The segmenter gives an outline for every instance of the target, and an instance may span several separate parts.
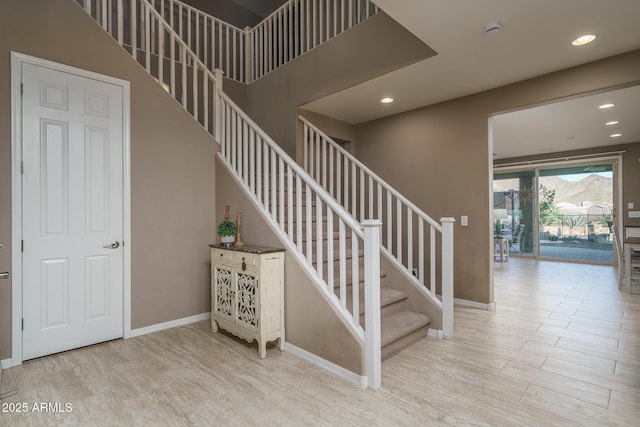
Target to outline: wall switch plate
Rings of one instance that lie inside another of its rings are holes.
[[[640,211],[629,211],[628,213],[628,217],[631,218],[640,218]]]
[[[462,215],[461,218],[461,226],[468,226],[468,216],[466,215]]]
[[[634,202],[628,202],[628,209],[634,209]]]

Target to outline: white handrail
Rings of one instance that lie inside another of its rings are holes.
[[[216,77],[208,68],[189,48],[163,19],[147,0],[74,0],[108,32],[118,44],[124,48],[144,69],[212,135],[217,136],[215,95],[222,82],[221,76]]]
[[[244,122],[259,136],[265,140],[269,145],[270,149],[274,151],[276,155],[284,160],[287,166],[291,168],[291,171],[300,176],[305,184],[312,190],[317,193],[321,200],[325,203],[340,217],[342,221],[356,232],[359,238],[363,238],[362,226],[350,215],[344,211],[343,207],[327,194],[325,190],[299,165],[270,137],[225,93],[221,91],[220,95],[223,101],[223,105],[228,105],[235,113],[239,115]],[[231,141],[225,140],[224,134],[222,140],[223,154],[226,147],[229,152],[229,146],[225,144]]]
[[[188,46],[210,70],[221,69],[227,78],[241,82],[247,82],[247,66],[246,62],[248,58],[245,52],[247,35],[247,31],[221,20],[178,0],[148,0],[164,19]]]
[[[369,218],[380,218],[386,225],[386,232],[382,236],[381,247],[385,254],[406,272],[409,278],[419,284],[435,304],[443,310],[443,329],[445,337],[452,337],[453,327],[453,238],[446,233],[453,233],[453,227],[442,227],[450,222],[450,218],[442,219],[442,225],[433,219],[304,117],[298,116],[303,125],[303,168],[359,222]],[[437,234],[442,235],[440,268],[443,300],[437,298],[437,249],[436,240]],[[452,296],[445,301],[444,294]],[[417,251],[417,264],[413,259]],[[425,240],[429,242],[427,248]]]
[[[364,343],[367,354],[365,369],[370,380],[369,387],[378,389],[381,369],[379,354],[380,330],[380,305],[373,303],[380,284],[379,251],[380,227],[373,224],[360,225],[222,91],[221,71],[210,72],[146,0],[75,0],[93,18],[153,77],[199,122],[221,143],[223,159],[276,228],[282,232],[288,247],[310,270],[315,281]],[[360,323],[360,284],[364,280],[365,313],[370,326],[366,333]],[[334,259],[339,262],[338,273],[334,272]],[[351,273],[347,274],[348,258],[351,258]],[[364,248],[364,259],[360,259],[360,250]],[[176,83],[177,73],[181,79],[180,85]],[[201,88],[205,93],[199,98]]]
[[[380,9],[370,0],[289,0],[253,28],[240,29],[178,0],[149,0],[164,18],[188,45],[211,70],[218,68],[222,69],[226,77],[244,83],[250,83],[320,45],[378,13]]]
[[[224,93],[218,92],[221,99],[221,133],[222,157],[258,205],[262,208],[273,225],[283,233],[290,247],[313,272],[318,284],[336,304],[342,314],[352,325],[365,344],[367,350],[366,365],[371,388],[379,388],[380,358],[380,302],[379,298],[380,276],[379,252],[380,222],[366,223],[366,235],[364,226],[359,223],[257,125]],[[365,288],[365,311],[367,326],[367,335],[360,323],[360,283],[363,279]],[[351,275],[347,274],[347,260],[351,257]],[[334,260],[338,260],[338,273],[333,271]],[[360,248],[364,251],[364,259],[359,259]],[[347,294],[350,283],[351,293]],[[348,239],[352,243],[348,249]]]

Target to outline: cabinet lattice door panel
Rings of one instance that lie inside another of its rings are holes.
[[[266,343],[272,341],[278,341],[279,349],[283,350],[285,345],[284,324],[284,249],[248,245],[227,247],[219,245],[210,245],[212,266],[211,288],[212,294],[211,325],[214,332],[221,328],[249,342],[256,340],[258,344],[259,357],[263,359],[266,355]]]
[[[257,300],[256,296],[258,279],[254,275],[238,273],[236,276],[237,289],[236,304],[236,320],[243,323],[249,327],[258,327],[257,310]]]
[[[224,316],[231,320],[233,315],[232,308],[233,310],[232,285],[232,273],[231,269],[216,267],[213,274],[213,281],[215,288],[215,298],[213,302],[213,309],[216,313],[216,315]]]

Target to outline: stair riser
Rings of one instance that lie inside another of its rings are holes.
[[[402,300],[385,305],[381,307],[381,320],[391,315],[399,313],[408,309],[407,298]],[[360,299],[361,309],[360,320],[360,324],[364,327],[366,327],[364,308],[364,296]]]
[[[428,326],[424,326],[392,342],[385,346],[381,349],[383,361],[391,357],[406,348],[427,337],[429,328]]]

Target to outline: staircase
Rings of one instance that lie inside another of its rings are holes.
[[[393,288],[393,284],[384,270],[380,270],[380,307],[381,329],[381,358],[385,360],[427,336],[431,319],[429,315],[411,311],[408,307],[408,296],[406,292]],[[336,297],[345,301],[347,309],[353,313],[354,299],[358,307],[359,319],[360,324],[366,329],[364,305],[358,303],[364,300],[364,275],[359,266],[364,265],[364,250],[347,249],[340,257],[335,251],[332,256],[326,256],[322,261],[322,277],[332,277],[334,283],[333,292]],[[315,216],[316,206],[312,199],[311,205],[312,209],[311,227],[312,231],[310,243],[315,248],[320,244],[322,248],[322,253],[328,253],[329,239],[325,231],[319,240],[317,230],[327,230],[327,216]],[[341,262],[346,276],[345,294],[340,298],[340,280]],[[306,208],[306,193],[303,189],[301,208]],[[352,239],[348,235],[345,239],[345,247],[350,248]],[[360,284],[356,287],[358,295],[354,295],[353,280],[359,280]],[[307,244],[308,236],[302,235],[303,246]],[[337,245],[338,234],[334,233],[334,245]],[[358,269],[356,279],[353,273],[354,265]],[[317,261],[312,265],[318,271]],[[314,259],[318,249],[313,249]],[[322,225],[318,228],[318,217]],[[298,226],[294,220],[294,230]],[[354,263],[354,254],[357,259]],[[306,225],[305,218],[302,223]],[[294,197],[294,209],[296,198]]]
[[[75,0],[104,29],[205,129],[210,133],[221,146],[220,158],[285,246],[289,252],[288,262],[295,262],[306,269],[312,286],[318,287],[335,307],[335,312],[363,345],[364,371],[369,388],[379,388],[381,380],[380,359],[389,357],[426,335],[432,322],[445,331],[444,336],[449,338],[452,327],[452,227],[447,231],[437,223],[430,226],[442,232],[442,303],[431,295],[435,293],[435,279],[429,292],[420,291],[434,300],[431,308],[418,311],[408,297],[414,291],[397,285],[380,266],[381,243],[381,222],[352,214],[340,204],[347,201],[346,186],[344,197],[337,199],[290,157],[243,112],[222,90],[222,71],[209,69],[213,58],[220,58],[222,53],[212,51],[211,56],[201,59],[173,29],[174,22],[167,22],[148,0]],[[227,64],[235,62],[229,49],[236,45],[228,39],[224,47]],[[345,0],[349,5],[370,3]],[[435,238],[431,237],[431,249],[435,248]],[[435,266],[435,249],[431,253]],[[366,203],[363,194],[360,204]],[[300,0],[291,3],[300,6]],[[367,203],[374,203],[371,196]],[[326,0],[310,0],[314,3]]]
[[[453,331],[453,285],[452,228],[453,218],[443,218],[440,224],[414,205],[398,191],[368,168],[303,116],[298,116],[303,132],[303,168],[355,219],[361,221],[367,218],[378,218],[382,220],[387,230],[382,236],[381,247],[382,253],[392,267],[403,273],[393,281],[383,280],[381,286],[397,290],[399,282],[403,282],[404,294],[412,290],[418,291],[425,299],[422,303],[422,312],[416,313],[409,311],[391,319],[383,317],[383,346],[398,349],[394,351],[385,350],[384,355],[390,355],[402,349],[402,344],[410,345],[422,336],[421,324],[431,318],[441,319],[439,327],[444,338],[451,338]],[[441,270],[440,287],[442,291],[442,301],[437,297],[438,266]],[[439,234],[443,244],[438,252],[436,243]],[[438,264],[437,257],[442,257],[442,264]]]

